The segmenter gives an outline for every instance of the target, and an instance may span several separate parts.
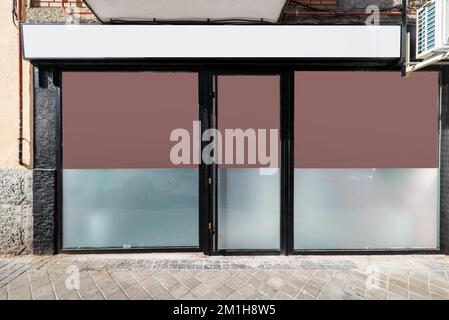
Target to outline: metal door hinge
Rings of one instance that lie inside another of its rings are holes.
[[[210,230],[212,229],[212,224],[213,223],[209,222],[208,227],[209,231]]]
[[[209,178],[208,181],[209,184],[212,184],[212,178]]]

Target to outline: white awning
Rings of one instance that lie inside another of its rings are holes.
[[[93,25],[22,24],[24,53],[25,59],[101,59],[106,58],[115,59],[138,58],[380,58],[400,58],[401,26],[337,26],[261,25],[257,26],[239,25]]]
[[[102,22],[121,21],[185,21],[198,21],[237,20],[262,20],[270,22],[277,22],[287,1],[285,0],[85,0],[85,2],[98,17]]]

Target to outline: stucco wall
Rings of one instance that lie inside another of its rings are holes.
[[[0,168],[19,168],[18,157],[18,137],[19,133],[18,129],[19,109],[19,69],[18,54],[19,50],[18,45],[18,29],[13,25],[11,14],[11,1],[0,1],[0,75],[0,138]],[[30,165],[30,134],[31,130],[30,107],[30,79],[31,69],[28,62],[23,62],[23,73],[24,79],[23,83],[24,103],[24,141],[24,162]]]
[[[12,22],[11,9],[11,1],[0,1],[0,129],[0,254],[18,254],[31,252],[32,226],[32,171],[19,165],[18,157],[19,117],[19,59],[18,30]],[[31,127],[30,75],[31,69],[29,63],[23,61],[23,102],[23,130],[24,134],[23,149],[24,161],[27,167],[31,167]]]

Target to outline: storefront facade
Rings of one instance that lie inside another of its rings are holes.
[[[439,252],[441,245],[441,152],[444,148],[441,133],[442,110],[447,78],[440,67],[418,72],[406,79],[401,76],[402,58],[402,26],[211,26],[77,25],[23,25],[24,56],[35,65],[34,105],[35,151],[34,214],[50,232],[42,232],[42,242],[54,247],[57,252],[142,251],[199,251],[209,254],[281,254],[339,252]],[[215,162],[209,163],[201,156],[213,140],[211,132],[222,132],[225,141],[225,130],[241,130],[247,133],[241,161],[235,147],[214,150]],[[189,157],[173,162],[174,147],[181,141],[176,129],[188,134]],[[251,159],[251,140],[256,146],[258,158]],[[286,42],[291,36],[303,40]],[[58,34],[60,42],[51,42]]]

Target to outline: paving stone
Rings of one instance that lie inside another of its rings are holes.
[[[331,285],[335,287],[337,287],[343,289],[346,287],[346,283],[347,283],[346,279],[335,278],[331,278],[327,284],[327,285]]]
[[[448,298],[449,300],[449,290],[447,290],[438,286],[431,285],[429,286],[431,294],[437,295]]]
[[[315,298],[317,298],[319,295],[321,291],[321,289],[314,286],[308,283],[303,287],[302,292],[311,296]]]
[[[424,297],[429,297],[430,291],[426,289],[421,288],[423,287],[418,287],[413,285],[409,285],[409,293],[411,294],[418,295]]]
[[[413,294],[414,293],[409,293],[409,295],[408,299],[411,300],[427,300],[429,299],[428,295],[427,297],[419,295]]]
[[[129,299],[126,294],[122,291],[120,291],[116,293],[115,294],[108,298],[108,300],[129,300]]]
[[[160,296],[169,291],[166,288],[160,284],[156,284],[148,288],[145,288],[148,293],[149,293],[152,298],[155,298]]]
[[[349,297],[358,298],[363,298],[365,295],[365,288],[348,284],[344,290],[344,296]]]
[[[137,281],[139,282],[144,280],[150,277],[152,274],[150,270],[138,270],[136,271],[132,270],[131,272],[130,270],[130,275]]]
[[[222,283],[215,278],[215,277],[211,275],[210,277],[203,281],[201,282],[203,283],[209,287],[209,288],[214,289],[222,285]]]
[[[298,288],[288,283],[284,283],[281,287],[280,290],[290,296],[295,296],[297,293],[302,287],[302,286]]]
[[[39,278],[40,279],[35,279],[35,280],[30,282],[30,285],[33,291],[38,289],[44,286],[49,286],[50,284],[50,280],[48,276],[47,274],[47,276]]]
[[[292,298],[292,296],[291,296],[286,293],[282,291],[280,291],[275,294],[275,296],[271,299],[276,300],[291,300]]]
[[[32,287],[32,294],[34,299],[39,300],[51,300],[55,299],[53,288],[50,283],[46,285],[40,286],[39,288],[35,289]]]
[[[11,290],[24,285],[29,285],[29,280],[27,275],[25,273],[25,275],[18,277],[7,284],[10,289]]]
[[[313,276],[318,279],[322,280],[326,282],[332,278],[332,272],[330,271],[323,271],[319,270],[321,271],[316,271]]]
[[[127,296],[132,300],[147,300],[151,299],[151,296],[138,284],[136,284],[130,287],[125,290]]]
[[[395,286],[400,287],[406,290],[408,289],[408,279],[402,280],[400,280],[396,278],[391,277],[389,281],[390,284]]]
[[[265,282],[255,277],[250,279],[249,279],[246,284],[249,286],[250,286],[256,290],[259,290],[262,286],[264,283]]]
[[[261,289],[260,292],[265,295],[271,299],[275,296],[278,291],[279,293],[279,289],[276,288],[266,283]]]
[[[231,293],[235,291],[236,290],[234,290],[225,284],[222,284],[222,285],[214,289],[214,292],[222,298],[224,298],[228,297]]]
[[[219,280],[219,281],[224,283],[225,282],[231,277],[230,273],[227,271],[226,271],[220,270],[222,271],[218,271],[216,275],[217,280]]]
[[[66,295],[59,298],[61,300],[79,300],[81,299],[79,294],[75,291],[72,292]]]
[[[388,292],[387,297],[386,299],[389,300],[405,300],[408,298],[401,295],[398,295],[392,292]]]
[[[428,275],[426,272],[418,271],[411,271],[409,275],[410,279],[410,282],[415,281],[417,281],[421,283],[427,283],[428,281]]]
[[[119,286],[115,284],[110,284],[112,285],[100,288],[101,293],[108,299],[120,292],[122,292],[120,287]]]
[[[195,277],[191,276],[190,278],[184,281],[183,280],[183,284],[189,288],[191,290],[192,290],[199,285],[200,285],[201,282],[197,279]]]
[[[341,287],[337,287],[332,285],[328,285],[321,291],[318,297],[319,300],[338,300],[343,299],[345,292]]]
[[[386,299],[387,295],[387,291],[382,289],[367,289],[365,293],[365,298],[368,300],[382,300]]]
[[[314,300],[317,298],[313,296],[304,291],[301,291],[295,298],[295,299],[300,300]]]
[[[155,300],[173,300],[176,298],[168,291],[164,291],[166,292],[162,292],[154,297]]]
[[[178,272],[174,275],[178,280],[182,282],[192,277],[192,273],[186,270],[181,270],[183,271]],[[219,272],[221,271],[216,271]]]
[[[272,287],[276,290],[278,290],[286,283],[279,277],[273,276],[269,278],[268,278],[266,282],[267,285]]]
[[[388,288],[388,283],[385,281],[380,280],[376,282],[375,281],[375,286],[379,289],[387,290]]]
[[[402,299],[407,299],[408,297],[408,293],[407,289],[394,285],[390,283],[388,287],[388,295],[392,294],[395,295],[402,297]]]
[[[317,287],[317,288],[321,288],[325,286],[327,282],[327,281],[322,280],[314,277],[312,277],[307,283],[310,285]]]
[[[102,295],[99,291],[91,295],[84,297],[83,296],[83,300],[103,300],[105,299],[103,295]]]
[[[160,281],[155,278],[152,276],[150,276],[150,277],[138,283],[144,288],[144,289],[148,291],[148,289],[156,285],[160,285]]]
[[[446,281],[440,278],[436,279],[434,278],[430,278],[429,281],[429,285],[434,286],[435,286],[439,287],[443,289],[449,290],[449,285]]]
[[[206,296],[212,292],[212,289],[203,283],[202,283],[196,287],[193,290],[192,288],[192,293],[196,296],[200,298]]]
[[[428,290],[428,280],[422,281],[414,278],[410,278],[409,282],[409,286],[412,287],[416,287],[424,290]]]
[[[237,291],[243,295],[247,297],[249,298],[247,299],[251,299],[251,297],[255,296],[258,291],[253,287],[246,284],[243,284]]]
[[[210,270],[203,270],[205,271],[200,271],[194,272],[195,277],[200,281],[203,282],[207,280],[211,275]]]
[[[179,299],[182,300],[196,300],[199,298],[197,297],[190,291],[184,295]],[[222,299],[221,295],[220,298],[221,299]]]
[[[209,294],[201,298],[203,300],[218,300],[222,299],[218,294],[212,291]],[[252,299],[247,296],[246,295],[246,299]]]
[[[8,295],[7,294],[7,287],[5,286],[3,287],[1,287],[0,290],[0,300],[7,300]]]
[[[8,299],[13,300],[28,300],[32,299],[31,290],[29,286],[30,285],[25,284],[27,285],[20,286],[8,291]]]
[[[61,279],[63,280],[53,281],[52,282],[52,286],[55,292],[57,298],[65,296],[74,293],[72,292],[76,292],[76,289],[71,289],[67,288],[65,281],[65,279]]]
[[[244,272],[248,270],[242,270],[242,271],[235,275],[234,278],[239,280],[243,283],[250,279],[251,277],[248,272]]]
[[[126,289],[136,284],[137,282],[137,280],[133,277],[131,275],[128,271],[114,271],[116,272],[112,272],[111,274],[114,279],[122,288]]]
[[[180,284],[180,281],[175,278],[175,277],[170,275],[169,277],[165,277],[165,278],[161,280],[161,284],[165,286],[169,290],[176,286]]]
[[[90,278],[80,279],[80,285],[79,292],[82,298],[86,297],[91,296],[99,293],[101,296],[101,294],[98,288],[93,280],[89,277]]]
[[[270,276],[267,272],[263,271],[259,271],[253,276],[256,278],[262,281],[266,281]]]
[[[181,298],[183,296],[189,292],[191,291],[183,284],[181,283],[171,289],[170,291],[173,296],[177,299]]]

